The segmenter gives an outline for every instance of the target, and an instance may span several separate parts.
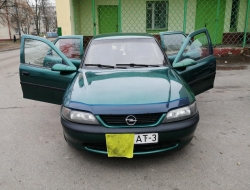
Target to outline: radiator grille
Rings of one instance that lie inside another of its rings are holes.
[[[136,119],[136,123],[132,126],[141,125],[147,125],[156,123],[160,118],[162,115],[161,113],[158,113],[154,114],[137,114],[133,115]],[[128,125],[126,121],[126,117],[127,119],[129,115],[101,115],[99,116],[105,124],[115,126],[124,125]]]

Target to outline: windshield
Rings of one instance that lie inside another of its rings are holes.
[[[96,40],[92,41],[92,42],[84,60],[84,64],[96,64],[116,66],[118,64],[132,64],[155,65],[163,65],[164,61],[164,56],[161,50],[155,40],[151,38],[135,39],[132,38],[128,39],[120,39],[100,40]]]

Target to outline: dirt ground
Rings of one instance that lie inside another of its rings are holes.
[[[5,51],[14,50],[15,49],[19,49],[20,47],[20,43],[18,39],[17,42],[18,43],[13,43],[13,41],[0,41],[0,52]]]
[[[231,56],[221,57],[217,57],[217,70],[242,70],[247,68],[250,63],[250,55],[238,55],[236,56]]]

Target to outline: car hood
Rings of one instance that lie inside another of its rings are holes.
[[[150,104],[168,102],[191,96],[190,93],[187,89],[186,86],[180,77],[171,69],[167,67],[162,68],[143,68],[111,70],[78,70],[80,71],[66,92],[64,100],[64,105],[69,106],[71,102],[91,105],[127,105]]]

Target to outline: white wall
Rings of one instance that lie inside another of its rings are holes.
[[[19,39],[19,37],[18,33],[16,33],[14,29],[10,28],[10,32],[9,34],[9,29],[7,24],[5,25],[0,24],[0,40],[8,40],[13,39],[13,35],[15,34],[17,39]]]

